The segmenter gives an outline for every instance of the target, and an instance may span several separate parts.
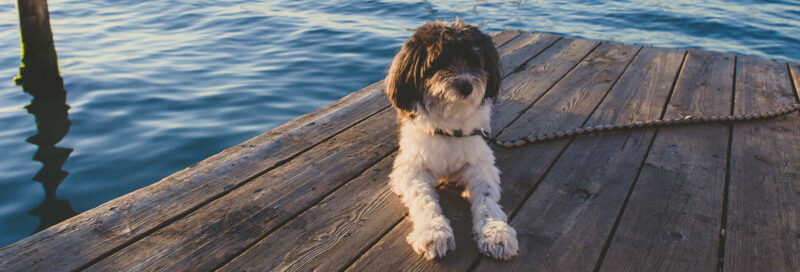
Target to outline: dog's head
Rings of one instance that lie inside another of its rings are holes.
[[[417,29],[410,39],[405,43],[399,53],[395,56],[386,79],[386,94],[393,106],[402,112],[412,114],[419,110],[427,110],[431,105],[450,104],[479,104],[497,95],[500,86],[501,76],[498,53],[490,37],[484,34],[477,28],[459,21],[452,23],[438,21],[429,23]]]

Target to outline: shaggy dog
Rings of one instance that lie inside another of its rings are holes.
[[[463,195],[471,201],[473,230],[478,247],[483,254],[500,259],[509,259],[518,253],[518,244],[515,230],[507,224],[507,216],[498,203],[500,198],[499,170],[494,166],[495,159],[492,151],[479,134],[490,130],[490,117],[493,100],[499,90],[501,75],[498,53],[491,39],[476,28],[457,20],[451,24],[444,22],[431,22],[417,29],[393,60],[387,77],[385,93],[397,111],[400,135],[399,149],[390,178],[390,186],[400,197],[409,210],[409,217],[413,223],[413,230],[406,239],[416,252],[428,259],[442,256],[455,247],[454,235],[448,220],[442,214],[434,186],[441,180],[456,182],[465,188]]]

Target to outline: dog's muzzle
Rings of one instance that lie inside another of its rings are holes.
[[[473,87],[471,83],[467,80],[460,79],[462,80],[456,80],[453,84],[453,88],[455,88],[462,96],[467,97],[472,93],[473,89]]]

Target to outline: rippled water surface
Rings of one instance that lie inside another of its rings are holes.
[[[38,133],[35,117],[25,111],[32,98],[13,83],[20,60],[18,17],[12,0],[0,4],[0,155],[0,247],[21,239],[36,231],[42,217],[64,217],[78,213],[145,186],[229,147],[266,131],[297,116],[306,113],[382,78],[392,55],[416,27],[429,20],[460,17],[489,31],[516,29],[558,33],[568,36],[675,47],[693,47],[781,60],[800,61],[800,1],[536,1],[367,1],[363,0],[243,1],[168,0],[160,1],[92,0],[50,0],[51,21],[68,98],[70,127],[67,134],[56,146],[55,168],[39,173],[43,164],[33,158],[39,147],[25,140]],[[47,205],[41,179],[52,184],[63,179]]]

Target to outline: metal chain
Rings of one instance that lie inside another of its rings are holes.
[[[630,123],[609,125],[599,125],[587,128],[580,128],[556,132],[538,136],[532,135],[514,140],[499,140],[484,133],[481,135],[491,143],[508,148],[513,147],[517,147],[533,143],[573,137],[598,132],[604,132],[631,129],[636,128],[659,127],[674,125],[709,123],[736,122],[743,121],[767,119],[785,115],[800,110],[800,104],[793,105],[772,111],[752,114],[747,114],[720,116],[703,117],[687,116],[682,118],[678,118],[663,120],[653,120],[644,122],[640,121]]]

